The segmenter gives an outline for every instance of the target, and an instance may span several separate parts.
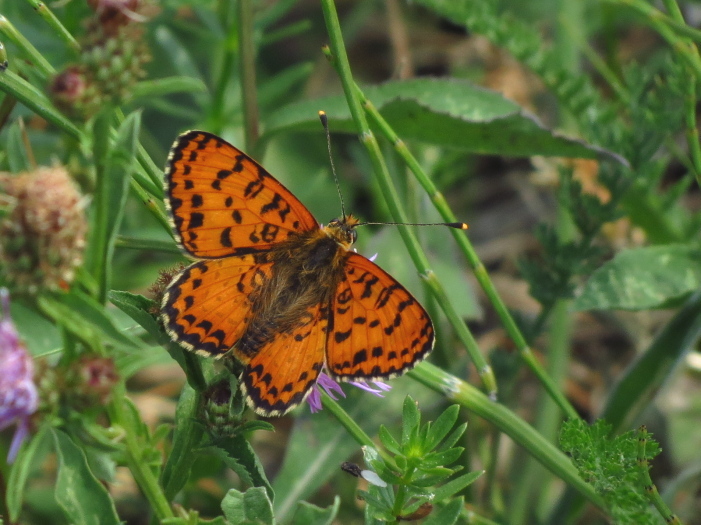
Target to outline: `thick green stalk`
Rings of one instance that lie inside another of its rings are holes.
[[[229,84],[233,76],[239,35],[237,34],[238,26],[233,21],[235,10],[232,2],[220,2],[218,6],[218,14],[226,36],[219,60],[215,82],[214,92],[207,116],[206,128],[217,134],[221,134],[225,119],[224,111],[226,107],[225,97],[228,91]]]
[[[548,441],[531,426],[503,405],[492,401],[481,392],[468,383],[428,363],[423,363],[408,373],[410,376],[426,386],[444,395],[451,401],[455,402],[495,425],[538,460],[545,467],[576,490],[586,499],[601,508],[605,508],[603,502],[590,485],[583,480],[567,456],[554,445]]]
[[[107,165],[107,159],[109,152],[110,129],[113,112],[112,108],[106,108],[95,117],[93,128],[93,158],[95,167],[96,185],[93,206],[94,212],[90,235],[91,247],[90,270],[99,287],[99,294],[98,299],[101,304],[105,302],[108,289],[108,262],[104,257],[107,252],[107,235],[109,201],[110,197],[109,192]]]
[[[254,41],[254,24],[251,0],[239,0],[238,32],[239,38],[239,58],[243,116],[244,120],[244,142],[246,150],[257,155],[256,148],[259,136],[258,120],[259,118],[256,85],[256,73],[255,69],[256,53]]]
[[[394,459],[382,448],[377,446],[369,435],[368,436],[355,421],[339,404],[324,393],[322,396],[322,403],[323,407],[330,411],[332,414],[353,438],[362,446],[366,446],[374,448],[383,459],[387,463],[391,466],[394,465]]]
[[[71,48],[76,51],[79,51],[81,46],[47,6],[46,3],[38,0],[26,0],[33,8],[47,23],[61,39]]]
[[[391,214],[396,223],[408,223],[405,213],[400,205],[400,200],[392,182],[377,141],[369,126],[358,96],[358,90],[353,80],[343,42],[338,17],[332,0],[322,0],[322,6],[330,39],[331,50],[335,59],[335,64],[342,82],[350,111],[360,135],[361,143],[365,146],[373,166],[373,170]],[[490,396],[495,397],[497,388],[493,372],[479,351],[478,345],[448,300],[441,284],[435,277],[416,237],[408,226],[399,224],[398,228],[410,255],[419,273],[437,295],[438,302],[446,313],[466,347]]]
[[[0,33],[4,35],[27,55],[31,62],[41,73],[46,78],[55,75],[55,69],[43,56],[14,26],[5,16],[0,15]]]
[[[528,523],[529,515],[534,515],[534,500],[541,498],[550,493],[544,489],[551,480],[550,476],[542,469],[541,465],[537,465],[533,457],[529,457],[525,462],[518,462],[517,466],[515,486],[512,499],[509,503],[509,525]],[[572,319],[569,309],[571,300],[559,300],[553,308],[548,355],[548,374],[560,383],[566,375],[570,356],[569,349]],[[535,429],[547,439],[555,441],[561,420],[561,415],[557,410],[553,399],[541,395],[536,413]]]

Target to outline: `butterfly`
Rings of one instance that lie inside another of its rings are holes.
[[[188,256],[198,259],[175,276],[162,297],[161,317],[167,334],[185,349],[216,358],[233,355],[244,367],[239,384],[249,406],[262,416],[281,416],[301,403],[310,392],[322,370],[338,381],[366,381],[390,378],[406,372],[427,356],[434,344],[434,328],[426,311],[400,283],[370,260],[352,250],[359,220],[348,214],[321,226],[308,209],[287,189],[254,160],[218,136],[202,131],[189,131],[179,136],[172,146],[165,171],[166,206],[170,214],[176,239]]]

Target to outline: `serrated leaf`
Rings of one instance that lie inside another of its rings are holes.
[[[228,467],[232,469],[241,479],[245,483],[254,487],[260,487],[265,489],[271,502],[274,501],[274,491],[268,480],[260,460],[253,449],[250,444],[243,435],[240,434],[235,436],[222,439],[213,447],[215,454],[219,455]]]
[[[366,95],[396,132],[404,139],[411,139],[441,146],[457,147],[474,152],[517,156],[550,155],[570,157],[595,158],[603,155],[619,160],[617,155],[575,139],[559,135],[544,127],[537,119],[515,103],[494,92],[462,80],[452,79],[421,79],[391,81],[378,86],[370,86],[363,88]],[[329,116],[329,125],[333,131],[356,133],[344,96],[334,96],[300,102],[281,108],[266,120],[266,136],[283,131],[318,131],[317,110],[322,107]]]
[[[298,502],[297,506],[290,521],[290,525],[331,525],[336,517],[340,506],[340,497],[336,494],[333,504],[326,508],[322,508],[303,501]]]
[[[674,301],[680,300],[701,287],[701,249],[682,245],[664,245],[631,249],[622,252],[594,272],[572,306],[577,310],[608,309],[639,310],[664,307]]]
[[[231,525],[275,525],[272,504],[268,498],[265,489],[258,487],[251,487],[244,493],[234,489],[230,489],[225,496],[221,503],[221,507],[225,517]]]
[[[52,428],[51,433],[53,437],[58,461],[58,474],[54,494],[57,502],[65,514],[68,522],[84,525],[117,525],[121,523],[109,494],[103,484],[94,476],[90,470],[85,456],[78,446],[63,432]]]

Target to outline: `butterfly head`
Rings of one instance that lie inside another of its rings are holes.
[[[322,227],[323,231],[340,245],[347,250],[351,248],[350,247],[357,239],[357,233],[354,228],[359,224],[359,220],[351,215],[348,215],[343,217],[332,220],[327,225]]]

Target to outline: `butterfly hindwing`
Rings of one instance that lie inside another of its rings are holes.
[[[288,331],[277,332],[272,339],[261,345],[252,356],[242,355],[234,348],[234,354],[247,365],[241,377],[241,384],[244,395],[250,405],[258,414],[266,416],[280,416],[301,403],[314,385],[323,366],[328,314],[328,307],[318,304],[309,309],[294,328]]]
[[[270,276],[272,265],[261,261],[262,255],[251,254],[243,256],[199,261],[189,266],[176,276],[166,290],[163,299],[161,313],[165,328],[169,335],[186,349],[205,355],[220,356],[227,352],[236,342],[244,332],[254,314],[251,300],[253,295]]]
[[[327,336],[326,361],[328,370],[334,378],[342,380],[364,380],[386,378],[398,375],[418,364],[432,349],[434,340],[433,326],[427,313],[414,297],[390,275],[368,259],[352,251],[346,259],[344,275],[332,298],[330,317],[330,325]]]
[[[196,258],[216,258],[264,251],[275,243],[285,240],[290,232],[311,230],[319,227],[312,215],[298,199],[254,160],[221,138],[203,131],[189,131],[179,136],[172,146],[166,169],[166,203],[171,213],[177,238],[183,248]]]

